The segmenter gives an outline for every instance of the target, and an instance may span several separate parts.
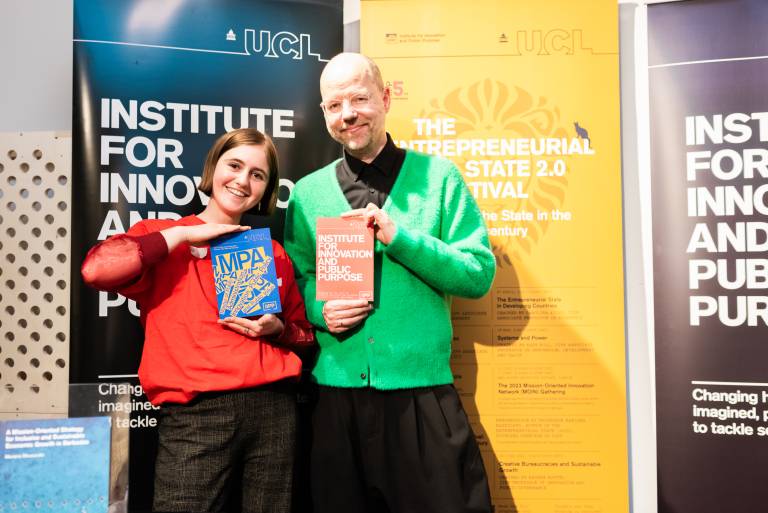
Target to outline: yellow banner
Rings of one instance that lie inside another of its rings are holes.
[[[618,16],[616,0],[583,3],[563,0],[513,1],[505,0],[362,0],[361,5],[361,49],[378,63],[394,97],[387,127],[399,146],[449,157],[459,166],[486,219],[499,269],[493,291],[479,301],[455,299],[453,365],[456,383],[481,445],[497,513],[618,513],[628,511],[628,484],[623,291],[618,48]]]

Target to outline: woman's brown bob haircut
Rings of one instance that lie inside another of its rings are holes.
[[[227,133],[218,138],[208,152],[203,169],[201,182],[197,189],[210,196],[212,192],[213,177],[216,165],[223,154],[229,150],[240,146],[249,145],[260,146],[265,150],[268,166],[268,183],[261,201],[256,206],[246,213],[254,215],[270,215],[275,210],[278,195],[279,173],[277,151],[270,137],[253,128],[240,128]]]

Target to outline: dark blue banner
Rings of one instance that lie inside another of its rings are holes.
[[[755,484],[768,456],[768,341],[768,191],[768,32],[768,4],[761,0],[700,0],[648,6],[650,108],[656,380],[656,413],[658,468],[658,513],[765,512],[768,490]]]
[[[214,140],[226,131],[245,126],[259,128],[273,138],[279,153],[281,178],[277,213],[267,220],[246,216],[243,222],[270,227],[274,238],[282,240],[284,209],[295,180],[339,156],[339,146],[328,137],[320,108],[319,75],[326,61],[342,49],[342,0],[285,1],[231,0],[75,0],[74,9],[73,204],[72,249],[71,383],[82,383],[129,379],[137,373],[143,338],[136,305],[119,295],[93,291],[79,281],[79,268],[89,247],[112,235],[122,233],[139,220],[147,218],[174,218],[202,211],[208,198],[197,189],[205,155]],[[149,509],[152,467],[135,469],[135,458],[131,458],[131,510]],[[134,393],[137,411],[131,415],[136,428],[154,427],[155,419],[137,384]],[[154,454],[151,441],[137,441],[144,453]],[[140,474],[146,482],[137,486],[134,477]],[[133,433],[132,446],[141,435]]]

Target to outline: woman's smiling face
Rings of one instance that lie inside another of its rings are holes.
[[[257,205],[263,196],[269,180],[269,172],[267,156],[263,146],[255,145],[243,145],[231,149],[222,154],[217,163],[213,174],[211,199],[222,213],[233,219],[239,220],[242,215]]]

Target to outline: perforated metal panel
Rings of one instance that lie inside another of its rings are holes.
[[[27,416],[45,416],[66,413],[69,378],[69,354],[71,183],[71,137],[68,132],[0,133],[0,419]]]

